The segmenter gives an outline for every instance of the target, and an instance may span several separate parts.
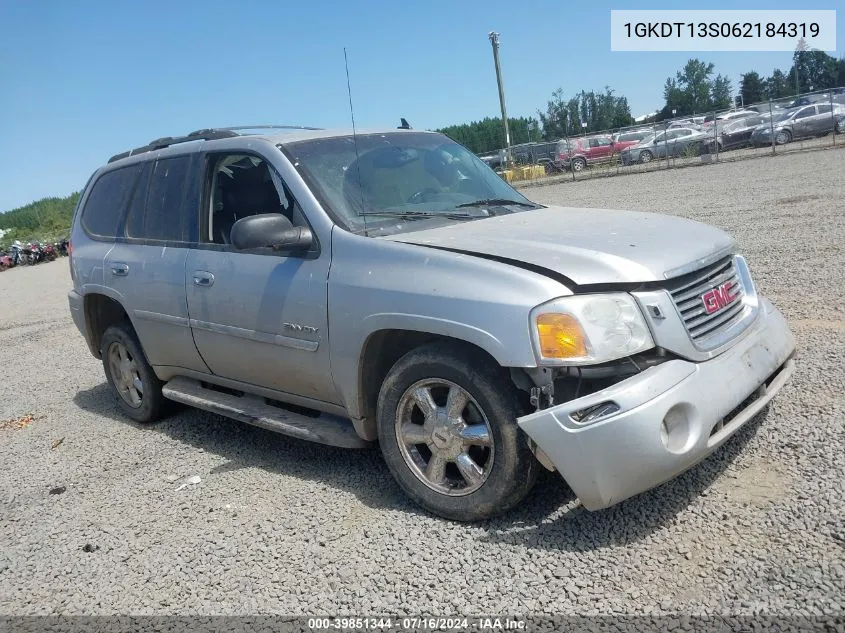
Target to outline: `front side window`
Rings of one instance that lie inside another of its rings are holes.
[[[98,178],[94,184],[83,209],[81,219],[82,226],[90,234],[101,237],[113,238],[118,235],[121,219],[134,189],[143,165],[138,163],[126,167],[109,171]]]
[[[289,190],[275,170],[260,157],[250,154],[214,154],[209,158],[209,207],[203,216],[202,241],[229,245],[231,228],[239,219],[259,214],[280,213],[286,216],[294,226],[306,226],[300,207],[295,202]]]
[[[374,227],[381,233],[401,232],[424,227],[407,225],[413,220],[423,219],[446,223],[539,207],[522,196],[467,149],[442,135],[422,132],[397,132],[397,133],[321,138],[295,142],[282,146],[292,163],[339,223],[354,232],[367,232]]]
[[[808,107],[796,113],[795,118],[796,120],[809,117],[815,114],[815,107]]]

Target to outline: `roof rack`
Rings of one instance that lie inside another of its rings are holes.
[[[279,129],[302,130],[308,130],[312,131],[325,129],[326,128],[304,126],[282,125],[253,125],[249,126],[243,125],[245,126],[239,126],[219,128],[214,129],[221,130],[236,131],[240,130],[263,129]]]
[[[108,162],[111,163],[124,158],[138,154],[165,148],[175,144],[200,140],[216,140],[238,136],[237,131],[243,130],[274,129],[309,130],[321,130],[325,128],[300,126],[280,125],[256,125],[254,126],[241,126],[201,129],[180,137],[163,137],[150,142],[145,146],[133,149],[116,155],[110,158]]]
[[[185,136],[177,137],[163,137],[150,142],[145,146],[133,149],[111,157],[108,162],[108,164],[127,157],[168,147],[176,144],[200,140],[214,140],[238,136],[235,132],[225,129],[206,129],[193,132]]]

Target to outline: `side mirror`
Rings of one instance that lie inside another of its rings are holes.
[[[306,250],[313,244],[313,235],[307,227],[294,227],[291,222],[286,216],[276,213],[249,216],[236,221],[232,227],[230,234],[230,240],[234,247],[240,250],[268,247],[278,251],[287,251],[291,252]]]

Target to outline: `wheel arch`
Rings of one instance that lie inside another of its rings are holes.
[[[442,342],[466,349],[478,355],[479,361],[494,364],[499,367],[507,367],[506,358],[501,352],[501,343],[488,333],[479,334],[483,331],[467,327],[460,332],[445,333],[434,327],[423,327],[409,328],[385,327],[374,330],[368,334],[361,348],[356,379],[357,387],[355,391],[357,412],[356,430],[363,439],[373,439],[377,438],[376,421],[376,408],[380,389],[389,371],[402,356],[419,347],[434,342]]]
[[[110,293],[99,292],[95,291],[85,294],[83,298],[83,306],[86,328],[86,338],[90,349],[95,358],[102,359],[100,348],[103,335],[110,326],[120,323],[126,323],[134,330],[134,325],[127,311],[119,300]]]

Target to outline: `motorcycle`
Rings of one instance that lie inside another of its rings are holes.
[[[34,265],[42,261],[42,253],[40,247],[37,243],[34,242],[29,244],[25,251],[28,265]]]
[[[12,246],[12,257],[14,266],[18,266],[27,265],[28,261],[28,254],[21,243],[17,240]]]
[[[48,243],[43,246],[41,250],[42,255],[42,259],[46,261],[55,261],[57,258],[57,254],[53,244]]]

